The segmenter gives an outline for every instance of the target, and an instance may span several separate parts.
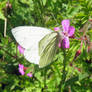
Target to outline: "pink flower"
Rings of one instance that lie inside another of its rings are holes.
[[[62,44],[63,48],[69,48],[70,44],[69,41],[69,37],[72,37],[74,35],[75,29],[73,26],[70,26],[70,22],[67,18],[66,20],[64,20],[61,22],[63,31],[62,32],[63,37]]]
[[[32,77],[32,73],[28,73],[27,76]]]
[[[55,31],[59,31],[61,29],[59,27],[55,27],[54,29]]]
[[[24,75],[26,70],[29,68],[25,67],[23,66],[25,65],[19,64],[19,68],[18,69],[21,75]],[[32,73],[30,72],[31,73],[27,73],[28,78],[29,77],[32,77]]]
[[[24,51],[25,49],[19,45],[18,44],[18,49],[20,53],[20,54],[24,54]]]
[[[19,65],[19,73],[20,71],[21,75],[24,75],[25,74],[24,69],[24,65],[20,64]]]

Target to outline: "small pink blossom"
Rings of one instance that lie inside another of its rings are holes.
[[[19,65],[19,73],[20,71],[21,75],[24,75],[25,74],[24,69],[24,65],[20,64]]]
[[[61,22],[63,31],[62,32],[63,37],[62,44],[63,48],[69,48],[70,44],[69,41],[69,37],[72,37],[74,35],[75,29],[73,26],[70,26],[70,22],[67,18],[66,20],[64,20]]]
[[[20,53],[20,54],[24,54],[24,51],[25,49],[19,45],[18,44],[18,49]]]
[[[54,29],[55,31],[59,31],[61,29],[59,27],[55,27]]]
[[[28,69],[28,67],[24,67],[24,65],[20,64],[19,63],[19,68],[18,69],[21,75],[24,75],[26,70]],[[27,73],[28,78],[29,77],[32,77],[32,73],[30,72],[31,73]]]
[[[58,46],[60,49],[62,45],[61,44],[61,40],[59,40]]]
[[[28,73],[27,75],[28,77],[32,77],[32,73]]]

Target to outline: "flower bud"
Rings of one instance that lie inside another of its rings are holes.
[[[78,67],[78,71],[81,72],[81,69],[79,68]]]
[[[71,68],[73,65],[71,62],[70,64]]]
[[[81,54],[81,50],[80,49],[78,50],[77,51],[75,55],[75,59],[76,58]]]
[[[81,72],[81,69],[77,67],[73,67],[80,72]]]
[[[9,7],[9,3],[7,1],[6,6],[7,9]]]
[[[61,42],[59,42],[58,45],[59,48],[61,48]]]
[[[92,42],[90,42],[87,49],[88,53],[92,53]]]
[[[9,8],[12,9],[12,6],[9,2]]]

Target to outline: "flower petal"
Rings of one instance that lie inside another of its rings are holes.
[[[32,77],[32,73],[28,73],[27,76]]]
[[[55,27],[54,30],[57,31],[61,29],[59,27]]]
[[[61,22],[63,30],[63,32],[68,32],[70,24],[70,22],[67,18],[66,20],[64,20]]]
[[[19,71],[21,75],[24,75],[25,74],[24,69],[24,65],[20,64],[19,64]]]
[[[58,47],[61,48],[61,40],[59,40]]]
[[[19,45],[18,44],[18,49],[20,53],[20,54],[24,54],[24,51],[25,49]]]
[[[75,32],[75,28],[72,26],[69,27],[68,35],[69,37],[73,36],[74,32]]]
[[[62,44],[63,48],[69,48],[70,42],[69,44],[69,39],[70,38],[66,37],[62,40]]]

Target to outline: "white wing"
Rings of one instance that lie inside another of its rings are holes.
[[[35,64],[39,64],[40,57],[38,53],[39,53],[38,50],[38,44],[35,44],[35,45],[30,48],[31,49],[27,49],[24,51],[24,55],[26,59],[30,62]]]
[[[39,57],[38,52],[39,41],[46,35],[52,32],[52,30],[40,27],[36,27],[30,26],[32,27],[26,26],[19,26],[21,27],[17,27],[11,30],[14,37],[19,44],[24,48],[25,48],[24,55],[26,59],[30,62],[37,64],[39,64],[40,55]]]
[[[21,27],[17,27],[11,30],[13,35],[16,40],[23,48],[27,49],[32,48],[30,47],[34,45],[33,44],[37,43],[47,34],[53,31],[45,28],[40,27],[36,27],[30,26],[32,27],[28,26],[19,26]]]

